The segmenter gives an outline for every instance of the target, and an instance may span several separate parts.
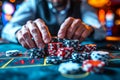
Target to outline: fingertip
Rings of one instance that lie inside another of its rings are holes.
[[[64,35],[62,34],[58,34],[58,38],[64,38]]]
[[[51,41],[51,37],[48,37],[44,39],[44,43],[46,43],[46,44],[50,42]]]

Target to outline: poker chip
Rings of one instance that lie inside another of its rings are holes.
[[[49,55],[54,56],[55,56],[55,54],[59,48],[63,47],[63,44],[60,42],[51,42],[53,43],[48,43],[48,49]]]
[[[61,47],[63,48],[59,48],[55,54],[59,57],[62,57],[64,59],[70,58],[72,53],[74,50],[72,47]]]
[[[78,46],[80,42],[79,40],[73,40],[65,39],[64,42],[64,46],[67,47],[74,47],[72,48],[77,49]]]
[[[90,55],[89,57],[89,53],[85,52],[84,53],[78,52],[73,52],[71,56],[73,62],[81,63],[83,61],[87,59],[89,59]]]
[[[45,49],[34,48],[33,49],[29,49],[28,52],[30,54],[30,58],[43,58],[47,55],[44,50]]]
[[[80,65],[77,63],[69,62],[65,62],[67,63],[61,63],[59,67],[58,71],[63,74],[78,74],[80,71]]]
[[[14,57],[22,55],[21,52],[22,51],[16,50],[9,50],[5,52],[6,54],[6,56],[10,57]]]
[[[86,44],[85,46],[84,44],[83,52],[91,52],[95,50],[96,50],[96,44]]]
[[[50,56],[46,57],[46,63],[49,64],[60,64],[62,61],[62,57],[53,56]]]
[[[93,51],[91,54],[91,59],[94,60],[99,60],[103,61],[107,63],[110,58],[109,53],[110,52],[102,51]]]
[[[84,59],[85,61],[85,58],[81,53],[77,52],[73,52],[71,56],[73,62],[75,62],[79,63],[83,61]]]
[[[85,45],[79,45],[76,50],[82,52],[89,52],[89,53],[95,50],[96,50],[96,44],[87,44]]]
[[[83,62],[82,67],[83,71],[94,73],[99,73],[103,71],[103,68],[105,64],[103,61],[97,60],[86,60],[84,61]]]

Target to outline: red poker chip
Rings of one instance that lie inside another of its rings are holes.
[[[97,60],[87,60],[83,61],[82,69],[87,72],[93,72],[97,73],[101,71],[105,64],[103,61]]]
[[[53,43],[48,43],[48,49],[49,55],[55,55],[55,54],[59,48],[63,47],[63,44],[60,42],[51,42]]]
[[[72,47],[61,47],[63,48],[59,48],[57,52],[56,53],[56,54],[58,57],[69,58],[74,50],[73,49]]]
[[[87,44],[85,45],[84,46],[83,51],[86,52],[90,52],[96,50],[96,44]]]

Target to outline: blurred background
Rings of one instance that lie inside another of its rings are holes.
[[[107,37],[105,38],[109,40],[110,39],[119,39],[120,41],[120,0],[87,0],[87,3],[97,9],[97,13],[99,20],[101,24],[101,25],[105,26],[106,30]],[[4,26],[10,21],[15,11],[20,7],[22,2],[26,0],[0,0],[0,34],[3,27]]]

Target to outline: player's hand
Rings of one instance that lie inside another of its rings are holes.
[[[81,41],[83,41],[85,38],[91,34],[92,31],[93,33],[93,28],[90,27],[82,22],[81,21],[80,19],[76,19],[72,17],[70,17],[66,19],[61,26],[59,32],[58,33],[58,37],[61,38],[75,39],[77,39]]]
[[[43,20],[39,19],[38,19],[34,21],[29,21],[16,33],[16,37],[21,45],[27,48],[33,48],[37,47],[40,48],[44,48],[45,44],[50,42],[51,38],[51,36],[48,29]]]

